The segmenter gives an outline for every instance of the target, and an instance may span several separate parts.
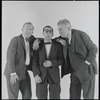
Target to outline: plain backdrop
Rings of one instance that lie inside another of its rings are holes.
[[[57,28],[57,23],[60,19],[64,19],[65,18],[69,20],[71,22],[72,28],[81,30],[87,33],[93,41],[97,46],[99,48],[98,44],[99,36],[99,13],[99,2],[97,1],[2,1],[2,99],[7,99],[8,97],[7,91],[6,80],[5,76],[3,75],[6,62],[6,57],[7,49],[11,39],[15,36],[21,34],[21,29],[23,24],[28,21],[33,23],[31,24],[33,24],[35,28],[34,33],[33,33],[35,37],[43,37],[42,32],[43,27],[47,25],[51,25],[53,27],[54,31],[54,37],[59,36],[59,34]],[[65,76],[61,79],[61,99],[68,99],[69,97],[70,78],[70,74]],[[36,99],[37,98],[36,95],[35,88],[36,90],[34,78],[32,72],[29,72],[30,76],[31,76],[32,92],[32,99]],[[98,75],[96,75],[95,88],[95,99],[98,99],[98,90],[99,86],[98,79]],[[97,58],[96,56],[97,63],[98,65],[98,54],[100,53],[97,53]],[[22,98],[20,91],[19,93],[19,98]]]

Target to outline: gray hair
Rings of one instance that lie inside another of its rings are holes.
[[[70,21],[66,19],[61,19],[63,20],[58,20],[60,21],[56,24],[59,25],[61,24],[68,25],[71,27]]]
[[[28,24],[32,25],[34,30],[34,27],[32,23],[30,22],[25,22],[23,26],[23,29],[25,25]]]

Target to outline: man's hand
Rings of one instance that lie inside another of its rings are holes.
[[[51,61],[47,60],[44,62],[43,63],[44,67],[51,67],[52,65]]]
[[[16,84],[17,80],[19,81],[18,75],[15,73],[13,74],[11,74],[10,80],[11,84],[14,84],[12,85]]]
[[[39,47],[39,43],[40,43],[38,39],[36,39],[33,44],[33,50],[37,50]]]
[[[36,75],[35,78],[35,82],[38,83],[42,82],[42,80],[40,76],[38,75]]]
[[[59,39],[58,42],[59,42],[64,46],[66,46],[66,41],[63,39]]]

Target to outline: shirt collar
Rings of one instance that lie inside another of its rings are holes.
[[[49,42],[53,43],[52,42],[51,39]],[[47,41],[44,40],[45,44]]]
[[[72,31],[70,31],[70,36],[69,34],[68,39],[71,39],[72,35]]]
[[[25,37],[22,33],[22,35],[25,41]]]

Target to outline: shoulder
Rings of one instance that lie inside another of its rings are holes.
[[[62,45],[54,39],[52,39],[52,43],[59,47],[60,46]]]
[[[19,39],[19,36],[16,36],[12,38],[10,42],[8,47],[11,48],[16,47],[18,43]]]
[[[23,36],[21,34],[17,36],[15,36],[13,37],[10,42],[11,44],[20,43],[21,40],[22,42]]]
[[[81,37],[88,37],[88,34],[85,32],[80,30],[74,29],[72,29],[72,34],[78,37],[80,36]]]
[[[52,40],[56,40],[55,41],[60,38],[62,37],[60,36],[56,37]]]
[[[43,47],[44,45],[44,39],[40,41],[42,42],[39,43],[39,49]]]
[[[29,38],[29,40],[31,40],[36,39],[32,34]]]
[[[11,42],[17,42],[18,41],[20,37],[18,36],[14,36],[11,40]]]

